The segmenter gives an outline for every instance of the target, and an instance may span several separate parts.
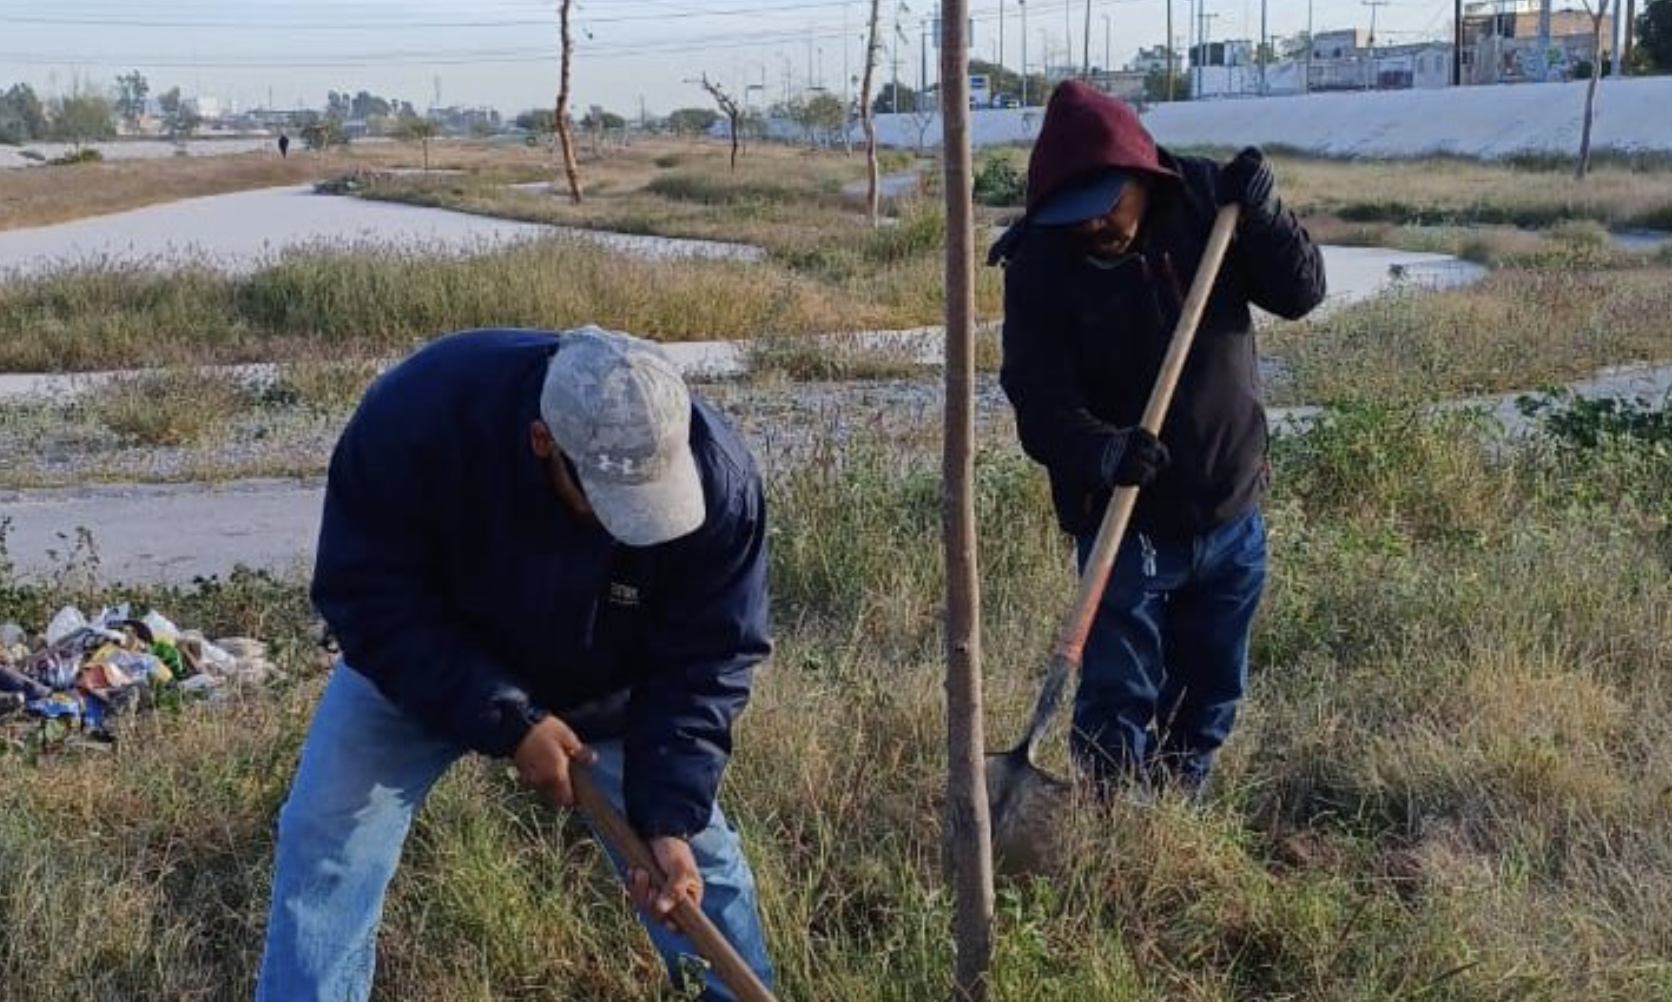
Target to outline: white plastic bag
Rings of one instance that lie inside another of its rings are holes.
[[[147,613],[141,621],[151,632],[154,639],[174,644],[178,639],[181,632],[177,626],[166,617],[153,610]]]
[[[55,645],[80,630],[90,625],[78,608],[71,606],[65,606],[54,615],[46,628],[45,637],[48,645]]]

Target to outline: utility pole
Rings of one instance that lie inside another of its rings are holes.
[[[937,58],[934,64],[936,72],[935,80],[938,92],[944,85],[944,79],[943,74],[944,62],[941,58],[941,52],[945,45],[943,12],[939,5],[934,8],[931,18],[931,38],[937,50]]]
[[[1268,28],[1268,0],[1261,0],[1261,21],[1260,44],[1258,52],[1259,74],[1259,94],[1263,97],[1268,95],[1267,72],[1267,64],[1268,58],[1267,51],[1269,43]]]
[[[1188,8],[1188,21],[1186,37],[1186,63],[1183,69],[1188,76],[1188,92],[1190,100],[1196,98],[1196,80],[1199,63],[1198,40],[1197,33],[1200,27],[1200,22],[1197,12],[1197,7],[1203,0],[1186,0]]]
[[[1196,99],[1205,98],[1205,66],[1209,60],[1209,22],[1218,17],[1218,13],[1209,13],[1206,9],[1205,0],[1198,0],[1198,17],[1200,24],[1197,37]]]
[[[1068,74],[1072,74],[1072,4],[1071,0],[1064,0],[1064,15],[1065,35],[1063,57],[1063,65]]]
[[[1538,49],[1533,62],[1533,73],[1538,83],[1548,80],[1548,56],[1550,44],[1551,20],[1551,0],[1541,0],[1539,8],[1538,31]]]
[[[927,45],[929,25],[929,21],[925,19],[920,30],[920,72],[918,94],[918,100],[920,108],[927,87]]]
[[[899,87],[899,44],[903,31],[900,20],[900,4],[896,3],[892,44],[891,69],[892,76],[891,91],[891,112],[897,115],[899,111],[898,103]]]
[[[1105,57],[1103,69],[1106,74],[1112,71],[1112,45],[1111,18],[1107,12],[1101,15],[1105,29]]]
[[[1176,72],[1175,65],[1176,55],[1175,48],[1173,12],[1174,0],[1166,0],[1166,26],[1165,49],[1167,73],[1166,84],[1167,102],[1175,101],[1175,84]]]
[[[1613,7],[1613,18],[1611,27],[1609,52],[1612,69],[1610,76],[1617,77],[1624,75],[1624,62],[1621,55],[1622,16],[1623,0],[1615,0]],[[1629,35],[1630,28],[1629,24],[1624,26],[1625,32]]]
[[[1376,25],[1378,8],[1391,4],[1392,0],[1361,0],[1362,5],[1369,7],[1371,11],[1370,31],[1368,40],[1369,44],[1369,70],[1366,89],[1375,89],[1379,84],[1376,51]]]
[[[848,5],[844,1],[843,6],[843,51],[840,77],[842,84],[842,97],[844,112],[844,139],[847,135],[847,114],[850,101],[849,46]]]
[[[1462,54],[1464,43],[1464,29],[1462,0],[1454,0],[1454,38],[1452,68],[1452,86],[1457,87],[1462,86]]]
[[[1082,78],[1089,78],[1090,73],[1089,58],[1091,39],[1091,0],[1086,0],[1084,10],[1082,69]]]
[[[1626,0],[1626,7],[1622,56],[1617,62],[1623,73],[1629,73],[1634,54],[1634,29],[1636,18],[1636,0]]]
[[[1028,105],[1028,66],[1027,43],[1026,0],[1017,0],[1021,13],[1021,89],[1020,106],[1025,109]]]
[[[1314,27],[1314,0],[1308,0],[1307,11],[1307,47],[1305,63],[1305,70],[1306,78],[1303,84],[1303,93],[1310,94],[1313,61],[1313,57],[1316,49]],[[1461,4],[1462,0],[1455,0],[1456,3]]]

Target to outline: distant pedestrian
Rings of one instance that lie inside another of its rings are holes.
[[[282,158],[287,158],[290,144],[290,139],[286,133],[281,131],[278,140],[278,148]]]

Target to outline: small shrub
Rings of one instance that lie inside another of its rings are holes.
[[[1578,448],[1593,449],[1610,439],[1627,439],[1649,444],[1672,445],[1672,400],[1662,400],[1658,406],[1646,399],[1586,398],[1564,391],[1537,397],[1523,397],[1517,400],[1518,409],[1526,416],[1538,419],[1543,427],[1559,441]]]
[[[868,231],[861,248],[861,254],[868,261],[880,264],[893,264],[922,255],[937,253],[945,245],[945,212],[938,203],[923,198],[906,202],[895,225]]]
[[[986,158],[978,171],[973,184],[973,194],[976,202],[983,205],[1002,207],[1020,206],[1025,200],[1026,185],[1025,178],[1008,156],[996,155]]]
[[[314,187],[315,194],[332,195],[353,195],[361,193],[368,187],[368,178],[358,171],[337,175],[315,182]]]
[[[746,369],[751,379],[762,380],[781,378],[797,381],[846,381],[906,378],[921,374],[925,367],[917,358],[917,353],[909,343],[868,344],[843,336],[791,335],[765,335],[750,339],[746,349]]]
[[[70,151],[60,156],[47,161],[48,166],[70,166],[91,163],[100,163],[104,162],[104,155],[97,149],[88,147]]]
[[[88,392],[87,403],[98,420],[114,432],[138,444],[156,446],[180,446],[203,442],[216,432],[223,432],[252,401],[249,391],[232,377],[190,369],[172,369],[115,378]]]
[[[737,205],[757,202],[789,204],[806,197],[806,193],[792,186],[764,179],[700,173],[686,171],[657,176],[645,186],[645,190],[671,200],[709,205]]]
[[[355,361],[303,360],[282,365],[274,381],[262,388],[259,401],[269,406],[296,407],[327,414],[343,413],[355,407],[378,371],[377,364],[368,360]]]

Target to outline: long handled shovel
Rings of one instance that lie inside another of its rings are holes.
[[[696,904],[681,895],[672,913],[672,920],[682,935],[689,939],[702,959],[711,964],[719,977],[741,1002],[778,1002],[773,994]],[[645,870],[658,885],[665,879],[647,844],[597,787],[587,766],[571,762],[570,777],[577,804],[590,820],[601,838],[631,866]]]
[[[1137,487],[1119,487],[1114,493],[1079,581],[1076,598],[1059,633],[1031,722],[1022,742],[1007,752],[988,755],[986,767],[994,850],[1001,869],[1007,872],[1036,872],[1050,867],[1059,821],[1072,789],[1069,783],[1044,771],[1036,763],[1036,751],[1061,702],[1069,678],[1080,669],[1085,641],[1137,501]],[[1141,421],[1142,428],[1158,435],[1237,222],[1240,207],[1233,204],[1220,209]]]

